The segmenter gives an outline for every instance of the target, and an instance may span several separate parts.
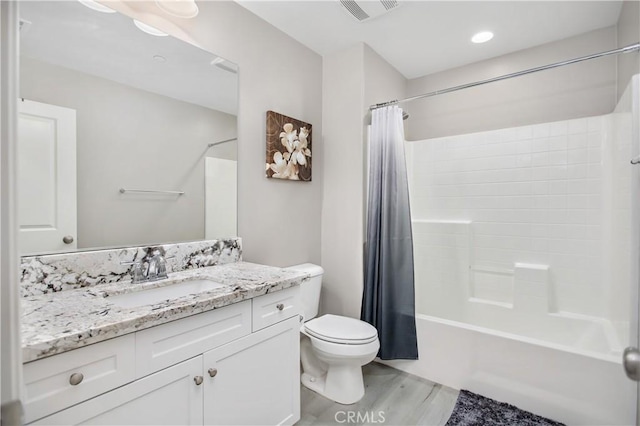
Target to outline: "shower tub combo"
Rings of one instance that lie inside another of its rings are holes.
[[[638,177],[628,160],[638,155],[639,79],[636,74],[613,114],[406,143],[414,240],[417,329],[420,355],[419,361],[388,361],[389,365],[454,388],[467,389],[568,424],[635,424],[636,384],[625,377],[620,356],[626,346],[637,344],[637,287],[638,275],[631,262],[632,235],[639,233],[632,221],[632,190]]]

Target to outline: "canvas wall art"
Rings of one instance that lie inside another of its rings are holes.
[[[312,125],[305,122],[268,110],[266,128],[266,177],[271,178],[304,181],[312,181]]]

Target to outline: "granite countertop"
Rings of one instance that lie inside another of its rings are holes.
[[[245,262],[238,262],[171,273],[168,279],[152,283],[134,284],[128,283],[104,284],[47,294],[22,298],[22,340],[23,362],[28,362],[147,328],[221,307],[276,291],[299,285],[309,277],[307,273]],[[118,307],[109,297],[124,293],[169,285],[195,279],[208,279],[225,285],[205,292],[188,295],[158,303],[128,308]]]

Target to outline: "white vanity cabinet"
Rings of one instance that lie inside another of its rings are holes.
[[[142,425],[226,425],[239,424],[248,425],[293,424],[300,418],[299,367],[299,287],[288,289],[185,318],[51,357],[25,364],[25,388],[29,389],[30,381],[38,384],[47,382],[46,364],[63,365],[66,357],[77,363],[58,368],[61,383],[69,380],[68,372],[83,371],[84,362],[80,352],[90,350],[92,354],[102,353],[103,345],[112,355],[119,349],[128,355],[121,360],[127,372],[126,383],[122,379],[109,389],[100,388],[101,394],[94,390],[82,397],[83,383],[73,386],[74,398],[65,403],[58,398],[52,403],[42,391],[36,400],[30,400],[28,392],[25,402],[26,420],[35,425],[75,424]],[[252,319],[257,309],[264,315],[269,304],[277,311],[267,325],[262,321],[259,329],[252,328]]]

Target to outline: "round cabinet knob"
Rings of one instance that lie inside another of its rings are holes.
[[[74,242],[74,240],[73,236],[69,235],[63,237],[63,242],[66,244],[70,244]]]
[[[215,368],[210,368],[208,371],[208,373],[212,378],[216,376],[218,372],[219,371]]]
[[[284,304],[280,303],[281,304],[277,304],[276,307],[279,311],[282,311],[284,308]]]
[[[82,373],[74,373],[70,376],[69,381],[69,383],[74,386],[78,385],[79,384],[83,381],[84,377]]]
[[[203,377],[201,376],[195,376],[194,379],[195,384],[197,385],[201,385],[203,382]]]

